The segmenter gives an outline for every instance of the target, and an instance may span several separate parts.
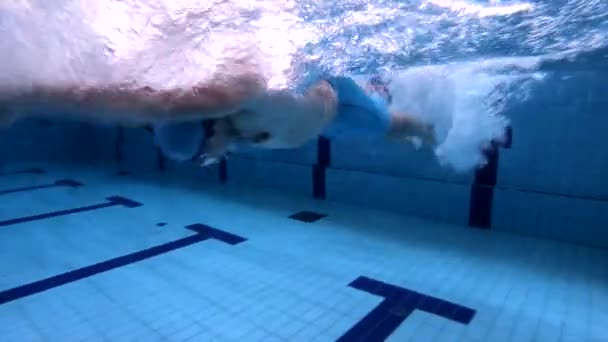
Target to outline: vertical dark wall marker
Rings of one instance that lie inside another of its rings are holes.
[[[117,133],[115,141],[115,157],[118,162],[122,162],[123,160],[123,156],[122,149],[125,139],[124,134],[124,130],[121,126],[117,128]]]
[[[490,229],[492,225],[492,213],[494,189],[497,183],[499,156],[499,148],[510,148],[512,144],[512,127],[506,127],[504,140],[500,142],[493,142],[490,148],[484,152],[487,159],[487,164],[475,172],[474,180],[471,188],[468,225],[472,227],[484,229]]]
[[[351,342],[384,341],[416,310],[424,311],[458,323],[468,325],[476,314],[475,310],[434,297],[365,277],[360,277],[349,284],[350,287],[385,298],[381,303],[337,340],[339,342]]]
[[[318,199],[326,199],[326,169],[330,166],[331,162],[331,142],[327,137],[319,136],[317,143],[317,161],[316,165],[313,165],[312,172],[313,198]]]
[[[317,163],[325,167],[329,167],[331,164],[331,140],[325,137],[321,136],[318,138],[317,149],[317,153],[318,159]]]
[[[496,184],[497,176],[499,151],[496,147],[486,152],[487,164],[476,171],[470,194],[469,216],[468,225],[475,228],[489,229],[491,225],[493,198],[494,188]]]
[[[505,135],[505,139],[501,147],[506,149],[510,149],[512,147],[513,133],[511,125],[506,128]]]
[[[219,181],[221,184],[225,184],[228,180],[228,176],[227,163],[226,157],[222,157],[219,162],[218,169],[219,177]]]
[[[326,167],[319,165],[313,165],[312,170],[313,198],[318,199],[326,199]]]

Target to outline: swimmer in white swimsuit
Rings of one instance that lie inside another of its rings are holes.
[[[296,94],[288,92],[267,92],[250,103],[240,111],[228,116],[214,120],[212,130],[206,134],[196,122],[175,124],[169,123],[156,124],[154,127],[156,143],[167,157],[177,160],[193,160],[201,156],[203,164],[210,164],[230,150],[238,150],[240,146],[256,147],[270,149],[281,149],[298,147],[321,135],[332,137],[340,135],[362,136],[384,136],[408,142],[411,138],[418,138],[426,145],[435,145],[435,135],[433,126],[422,122],[410,115],[389,111],[388,106],[393,99],[385,82],[378,77],[374,77],[363,87],[348,77],[329,77],[318,82],[302,94]]]

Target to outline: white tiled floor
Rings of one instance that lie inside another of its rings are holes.
[[[608,341],[608,251],[446,225],[305,198],[288,198],[275,193],[205,183],[193,188],[167,176],[114,176],[112,170],[44,166],[48,174],[0,176],[0,190],[49,183],[58,179],[72,178],[85,184],[82,188],[52,188],[0,196],[0,221],[18,217],[106,202],[107,196],[120,195],[144,204],[137,208],[113,207],[0,228],[0,292],[5,290],[194,234],[183,226],[199,222],[249,239],[233,247],[213,239],[0,305],[0,341],[335,341],[378,305],[383,299],[347,286],[361,275],[472,308],[478,311],[469,325],[462,325],[422,311],[415,311],[389,336],[388,341]],[[330,215],[314,223],[303,223],[287,218],[300,210],[318,211]]]

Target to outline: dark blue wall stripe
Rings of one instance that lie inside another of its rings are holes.
[[[497,147],[485,153],[488,161],[486,165],[476,171],[470,194],[469,216],[468,225],[475,228],[489,229],[491,226],[493,199],[494,188],[497,180],[498,162],[499,153]]]
[[[45,170],[38,168],[28,168],[30,169],[26,169],[14,171],[0,172],[0,176],[8,176],[24,174],[45,174],[46,172]]]
[[[488,229],[492,227],[492,214],[494,190],[497,183],[499,156],[499,148],[510,148],[512,144],[512,128],[508,127],[505,132],[505,141],[502,143],[493,142],[490,148],[484,152],[487,159],[487,164],[475,172],[474,180],[471,188],[470,197],[469,214],[468,225],[475,228]]]
[[[222,157],[219,162],[218,168],[218,172],[219,182],[223,184],[227,183],[228,179],[228,172],[227,167],[228,169],[226,157]]]
[[[328,168],[331,164],[331,140],[322,136],[318,138],[317,147],[317,163]]]
[[[156,147],[157,157],[157,166],[160,171],[165,170],[166,159],[165,158],[163,154],[161,149],[158,147]]]
[[[50,188],[57,187],[78,187],[83,186],[83,184],[72,180],[67,179],[63,180],[59,180],[49,184],[34,186],[23,187],[4,190],[0,190],[0,195],[22,192],[37,190]]]
[[[117,130],[116,137],[114,143],[115,154],[115,158],[118,162],[122,162],[124,158],[123,157],[123,153],[122,149],[125,141],[125,137],[124,130],[122,127],[118,127]]]
[[[501,147],[506,149],[510,149],[512,146],[513,133],[512,128],[511,126],[510,126],[506,128],[505,135],[505,141],[502,145]]]
[[[95,264],[17,287],[0,292],[0,305],[32,295],[89,277],[160,255],[204,241],[210,239],[215,239],[233,245],[246,241],[246,239],[202,224],[197,224],[186,227],[197,234],[163,244]]]
[[[108,202],[99,204],[64,210],[23,217],[1,221],[0,222],[0,227],[13,225],[40,220],[48,219],[50,218],[78,213],[116,206],[123,206],[129,208],[133,208],[141,206],[141,203],[119,196],[107,197]]]
[[[330,166],[331,162],[331,142],[327,137],[320,136],[317,141],[317,160],[316,165],[313,165],[312,172],[313,198],[318,199],[326,199],[326,169]]]
[[[348,286],[378,296],[384,297],[383,301],[352,328],[339,338],[338,342],[369,341],[384,341],[416,310],[421,310],[461,324],[470,324],[476,312],[475,310],[444,300],[392,285],[366,277],[359,277]]]
[[[313,197],[313,198],[318,199],[326,199],[326,167],[319,165],[313,165],[312,170]]]

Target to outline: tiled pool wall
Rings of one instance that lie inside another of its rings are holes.
[[[115,164],[117,169],[134,172],[161,169],[167,172],[182,172],[189,177],[200,177],[212,180],[275,188],[296,194],[391,211],[483,229],[494,229],[598,246],[608,246],[608,147],[605,140],[608,124],[608,98],[608,85],[592,72],[580,72],[567,78],[557,74],[547,78],[534,89],[529,100],[509,107],[507,114],[511,121],[511,142],[491,153],[487,166],[474,172],[459,174],[441,167],[430,151],[414,151],[411,147],[378,140],[319,139],[295,150],[254,152],[233,155],[216,167],[203,171],[169,162],[162,158],[154,146],[152,134],[144,128],[99,127],[78,123],[22,122],[0,135],[2,162],[25,161],[105,162]]]

